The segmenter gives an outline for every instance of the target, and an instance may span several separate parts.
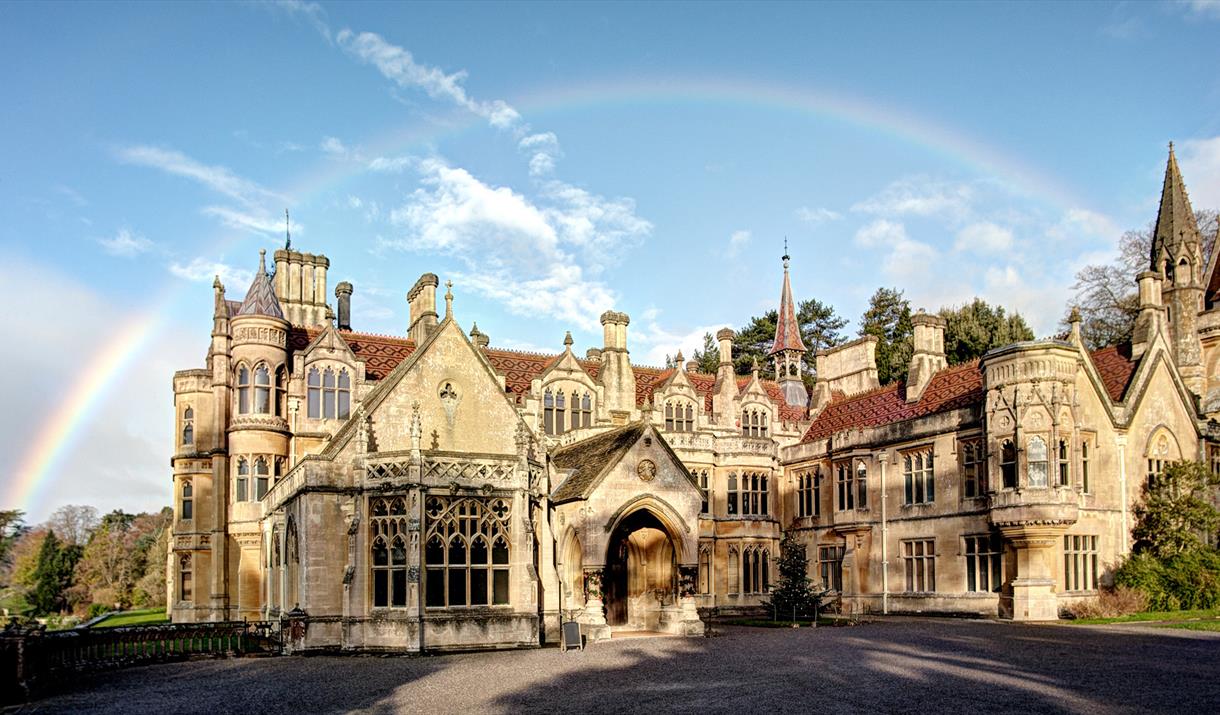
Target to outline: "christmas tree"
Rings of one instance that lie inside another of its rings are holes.
[[[780,544],[780,553],[778,561],[779,578],[777,584],[771,589],[769,601],[764,601],[764,605],[772,610],[775,618],[814,618],[826,592],[813,589],[807,574],[808,561],[805,550],[805,545],[797,541],[790,532],[785,532]]]

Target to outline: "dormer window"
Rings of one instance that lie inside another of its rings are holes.
[[[692,432],[694,425],[694,410],[693,405],[682,401],[674,400],[665,403],[665,427],[667,431],[682,432]]]
[[[549,388],[544,391],[543,403],[544,407],[544,432],[548,435],[555,435],[555,405],[554,396]]]
[[[575,398],[573,407],[575,413],[573,422],[573,426],[576,427],[576,416],[579,416],[579,427],[586,428],[592,426],[592,399],[590,394],[587,392],[581,397],[579,410],[576,412]]]
[[[766,410],[758,409],[749,409],[743,411],[741,419],[742,433],[745,436],[767,438],[769,414]]]
[[[307,381],[307,416],[312,419],[317,419],[321,417],[321,376],[319,370],[315,367],[308,370]]]
[[[183,415],[182,444],[185,446],[191,446],[194,442],[194,419],[193,408],[187,406],[184,411]]]

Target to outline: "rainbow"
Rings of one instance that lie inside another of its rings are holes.
[[[1087,207],[1070,188],[1043,172],[952,127],[940,125],[906,111],[853,98],[800,87],[730,79],[680,78],[647,80],[612,80],[583,85],[546,88],[516,99],[512,104],[526,117],[562,112],[575,112],[613,106],[719,103],[768,111],[796,112],[825,120],[838,121],[947,158],[954,163],[1005,181],[1011,188],[1057,207]],[[130,367],[160,329],[165,328],[173,298],[196,286],[169,285],[158,310],[131,317],[80,369],[61,402],[37,428],[0,503],[30,511],[40,505],[56,477],[55,469],[74,445],[110,387]],[[483,119],[470,115],[441,131],[425,131],[418,127],[400,127],[360,145],[366,153],[377,155],[405,154],[486,126]],[[294,186],[283,192],[298,207],[308,207],[311,201],[366,172],[362,164],[324,158]],[[218,256],[242,239],[231,230],[206,242]]]

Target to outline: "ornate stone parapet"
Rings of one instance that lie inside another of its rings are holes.
[[[991,494],[989,507],[991,523],[999,528],[1045,526],[1066,528],[1077,521],[1079,513],[1079,496],[1074,489],[1067,487],[1045,487],[1004,490]]]
[[[289,434],[289,425],[285,418],[267,414],[238,414],[233,416],[229,426],[229,431],[252,430],[274,431]]]

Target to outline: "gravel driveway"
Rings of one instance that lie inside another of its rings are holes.
[[[82,679],[73,690],[25,707],[20,712],[126,713],[183,713],[444,712],[762,712],[782,710],[836,712],[1220,712],[1220,634],[1141,627],[1083,627],[926,619],[894,619],[851,627],[790,630],[723,627],[715,638],[632,638],[594,644],[584,651],[541,650],[420,657],[301,657],[204,661],[141,667]]]

